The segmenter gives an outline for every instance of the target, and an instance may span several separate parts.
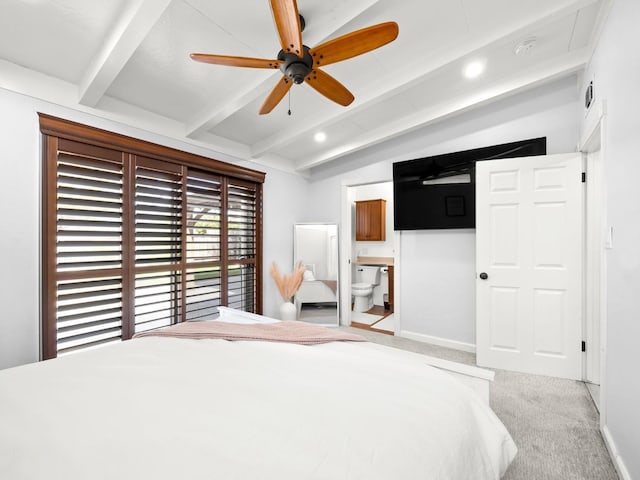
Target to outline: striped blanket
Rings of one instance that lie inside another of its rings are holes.
[[[287,321],[265,324],[240,324],[215,321],[189,321],[158,329],[138,333],[132,338],[139,338],[149,336],[171,337],[193,339],[215,339],[282,342],[306,345],[312,345],[338,341],[354,341],[358,342],[367,341],[363,336],[297,321]]]

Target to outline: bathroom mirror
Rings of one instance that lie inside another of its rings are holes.
[[[321,325],[329,325],[336,326],[339,322],[339,290],[338,286],[339,270],[338,245],[338,225],[321,223],[313,224],[294,224],[294,263],[301,262],[305,267],[304,279],[294,298],[298,320]]]

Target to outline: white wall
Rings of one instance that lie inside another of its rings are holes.
[[[577,79],[571,77],[515,95],[486,107],[471,111],[396,139],[379,146],[358,152],[333,164],[314,168],[311,175],[311,214],[320,220],[340,222],[340,202],[342,185],[354,185],[392,180],[392,163],[400,161],[543,136],[547,136],[547,149],[549,154],[575,151],[578,135],[579,120],[576,115],[578,100]],[[400,264],[396,266],[400,279],[400,291],[394,293],[400,302],[401,329],[403,333],[443,338],[452,341],[475,345],[475,232],[470,230],[424,231],[403,231],[400,236]],[[370,160],[376,163],[363,167]]]
[[[39,126],[37,111],[175,148],[260,170],[267,173],[264,189],[264,314],[277,316],[280,298],[268,268],[273,260],[280,266],[290,266],[292,262],[293,238],[293,224],[306,220],[307,181],[297,176],[218,154],[216,152],[89,115],[0,89],[0,159],[3,171],[3,184],[0,190],[0,215],[3,227],[0,236],[0,251],[2,255],[2,269],[0,275],[0,369],[39,360],[40,216],[40,185],[41,163]]]
[[[308,222],[308,182],[296,175],[290,174],[256,165],[256,169],[268,172],[263,189],[264,195],[263,228],[263,255],[264,261],[263,290],[264,300],[263,311],[264,315],[279,318],[279,306],[282,300],[274,281],[269,273],[272,262],[276,262],[281,273],[290,273],[294,262],[293,253],[293,224]]]
[[[461,229],[454,232],[445,230],[402,232],[400,237],[401,267],[400,292],[402,331],[468,344],[475,346],[475,229]]]
[[[2,268],[0,272],[0,304],[2,309],[0,315],[0,368],[36,361],[39,355],[39,271],[40,191],[39,130],[33,101],[29,98],[16,95],[0,90],[0,103],[2,110],[0,117],[0,158],[3,174],[3,185],[0,189],[0,209],[2,220],[2,230],[0,234],[0,251],[2,255]]]
[[[637,140],[640,131],[640,52],[637,47],[640,16],[640,2],[636,0],[616,0],[611,10],[592,60],[584,78],[586,82],[594,80],[595,100],[606,102],[605,136],[603,148],[606,183],[606,222],[614,228],[613,249],[607,251],[607,314],[605,392],[604,430],[624,479],[640,479],[640,410],[640,376],[638,372],[638,340],[640,336],[640,311],[637,300],[640,289],[640,191],[638,184],[640,177],[640,159]],[[586,129],[587,121],[583,121],[582,128]],[[585,117],[582,108],[579,117]]]

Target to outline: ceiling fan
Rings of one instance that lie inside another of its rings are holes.
[[[352,93],[333,77],[319,68],[324,66],[354,57],[378,48],[396,39],[398,34],[398,25],[394,22],[386,22],[351,32],[312,48],[308,47],[302,43],[302,31],[304,27],[304,20],[298,11],[296,0],[270,0],[271,7],[282,48],[275,59],[267,59],[196,53],[189,55],[194,60],[206,63],[239,67],[278,69],[282,70],[283,76],[266,98],[260,109],[259,114],[266,114],[272,111],[294,84],[305,82],[321,94],[340,105],[347,106],[355,99]]]

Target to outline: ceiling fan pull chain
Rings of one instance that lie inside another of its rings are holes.
[[[289,90],[288,95],[289,108],[288,109],[288,115],[291,116],[291,90]]]

